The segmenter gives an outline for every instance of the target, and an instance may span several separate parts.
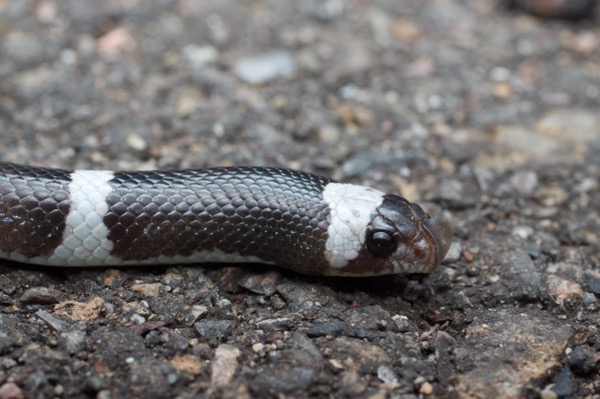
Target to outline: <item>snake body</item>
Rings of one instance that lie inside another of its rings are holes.
[[[111,266],[159,264],[245,262],[274,264],[310,275],[368,276],[401,273],[429,273],[436,269],[444,258],[451,241],[451,231],[447,222],[432,218],[419,206],[393,194],[385,194],[375,189],[343,183],[308,173],[277,168],[253,167],[210,168],[196,170],[123,172],[43,168],[0,162],[0,258],[24,263],[54,266]]]

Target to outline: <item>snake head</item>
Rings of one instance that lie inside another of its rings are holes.
[[[433,218],[418,205],[410,202],[399,196],[386,193],[381,204],[376,210],[366,231],[365,245],[369,255],[379,259],[385,268],[392,268],[393,273],[430,273],[436,270],[443,260],[450,246],[452,238],[452,232],[449,223],[444,220]],[[372,263],[379,263],[374,259]]]
[[[326,256],[330,266],[321,274],[351,276],[370,276],[390,274],[417,273],[430,273],[436,270],[443,260],[451,244],[452,234],[449,223],[441,219],[433,218],[418,205],[396,195],[383,193],[374,189],[358,186],[339,184],[330,184],[326,187],[325,194],[331,209],[326,247]]]

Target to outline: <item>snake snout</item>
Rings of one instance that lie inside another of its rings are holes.
[[[422,226],[429,232],[430,238],[434,241],[435,251],[431,264],[434,269],[438,267],[444,259],[449,249],[452,239],[452,231],[449,223],[442,219],[429,218],[424,220]]]

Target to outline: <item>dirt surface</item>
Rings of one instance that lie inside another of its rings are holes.
[[[106,169],[148,169],[250,164],[292,167],[400,194],[449,219],[454,225],[454,243],[443,266],[432,276],[358,279],[314,278],[259,265],[210,265],[86,270],[39,268],[0,261],[0,398],[330,397],[559,398],[600,397],[600,311],[600,31],[597,14],[580,21],[543,20],[484,1],[318,1],[70,0],[0,0],[0,160],[47,166]]]

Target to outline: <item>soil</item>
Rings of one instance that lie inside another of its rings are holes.
[[[0,261],[0,398],[248,398],[252,397],[421,398],[600,398],[600,32],[597,10],[574,20],[539,18],[497,2],[434,0],[316,1],[70,0],[0,1],[0,160],[44,166],[122,170],[240,165],[267,165],[301,169],[403,195],[453,223],[454,242],[444,264],[432,275],[356,279],[316,278],[262,265],[203,265],[109,269],[45,268]]]

